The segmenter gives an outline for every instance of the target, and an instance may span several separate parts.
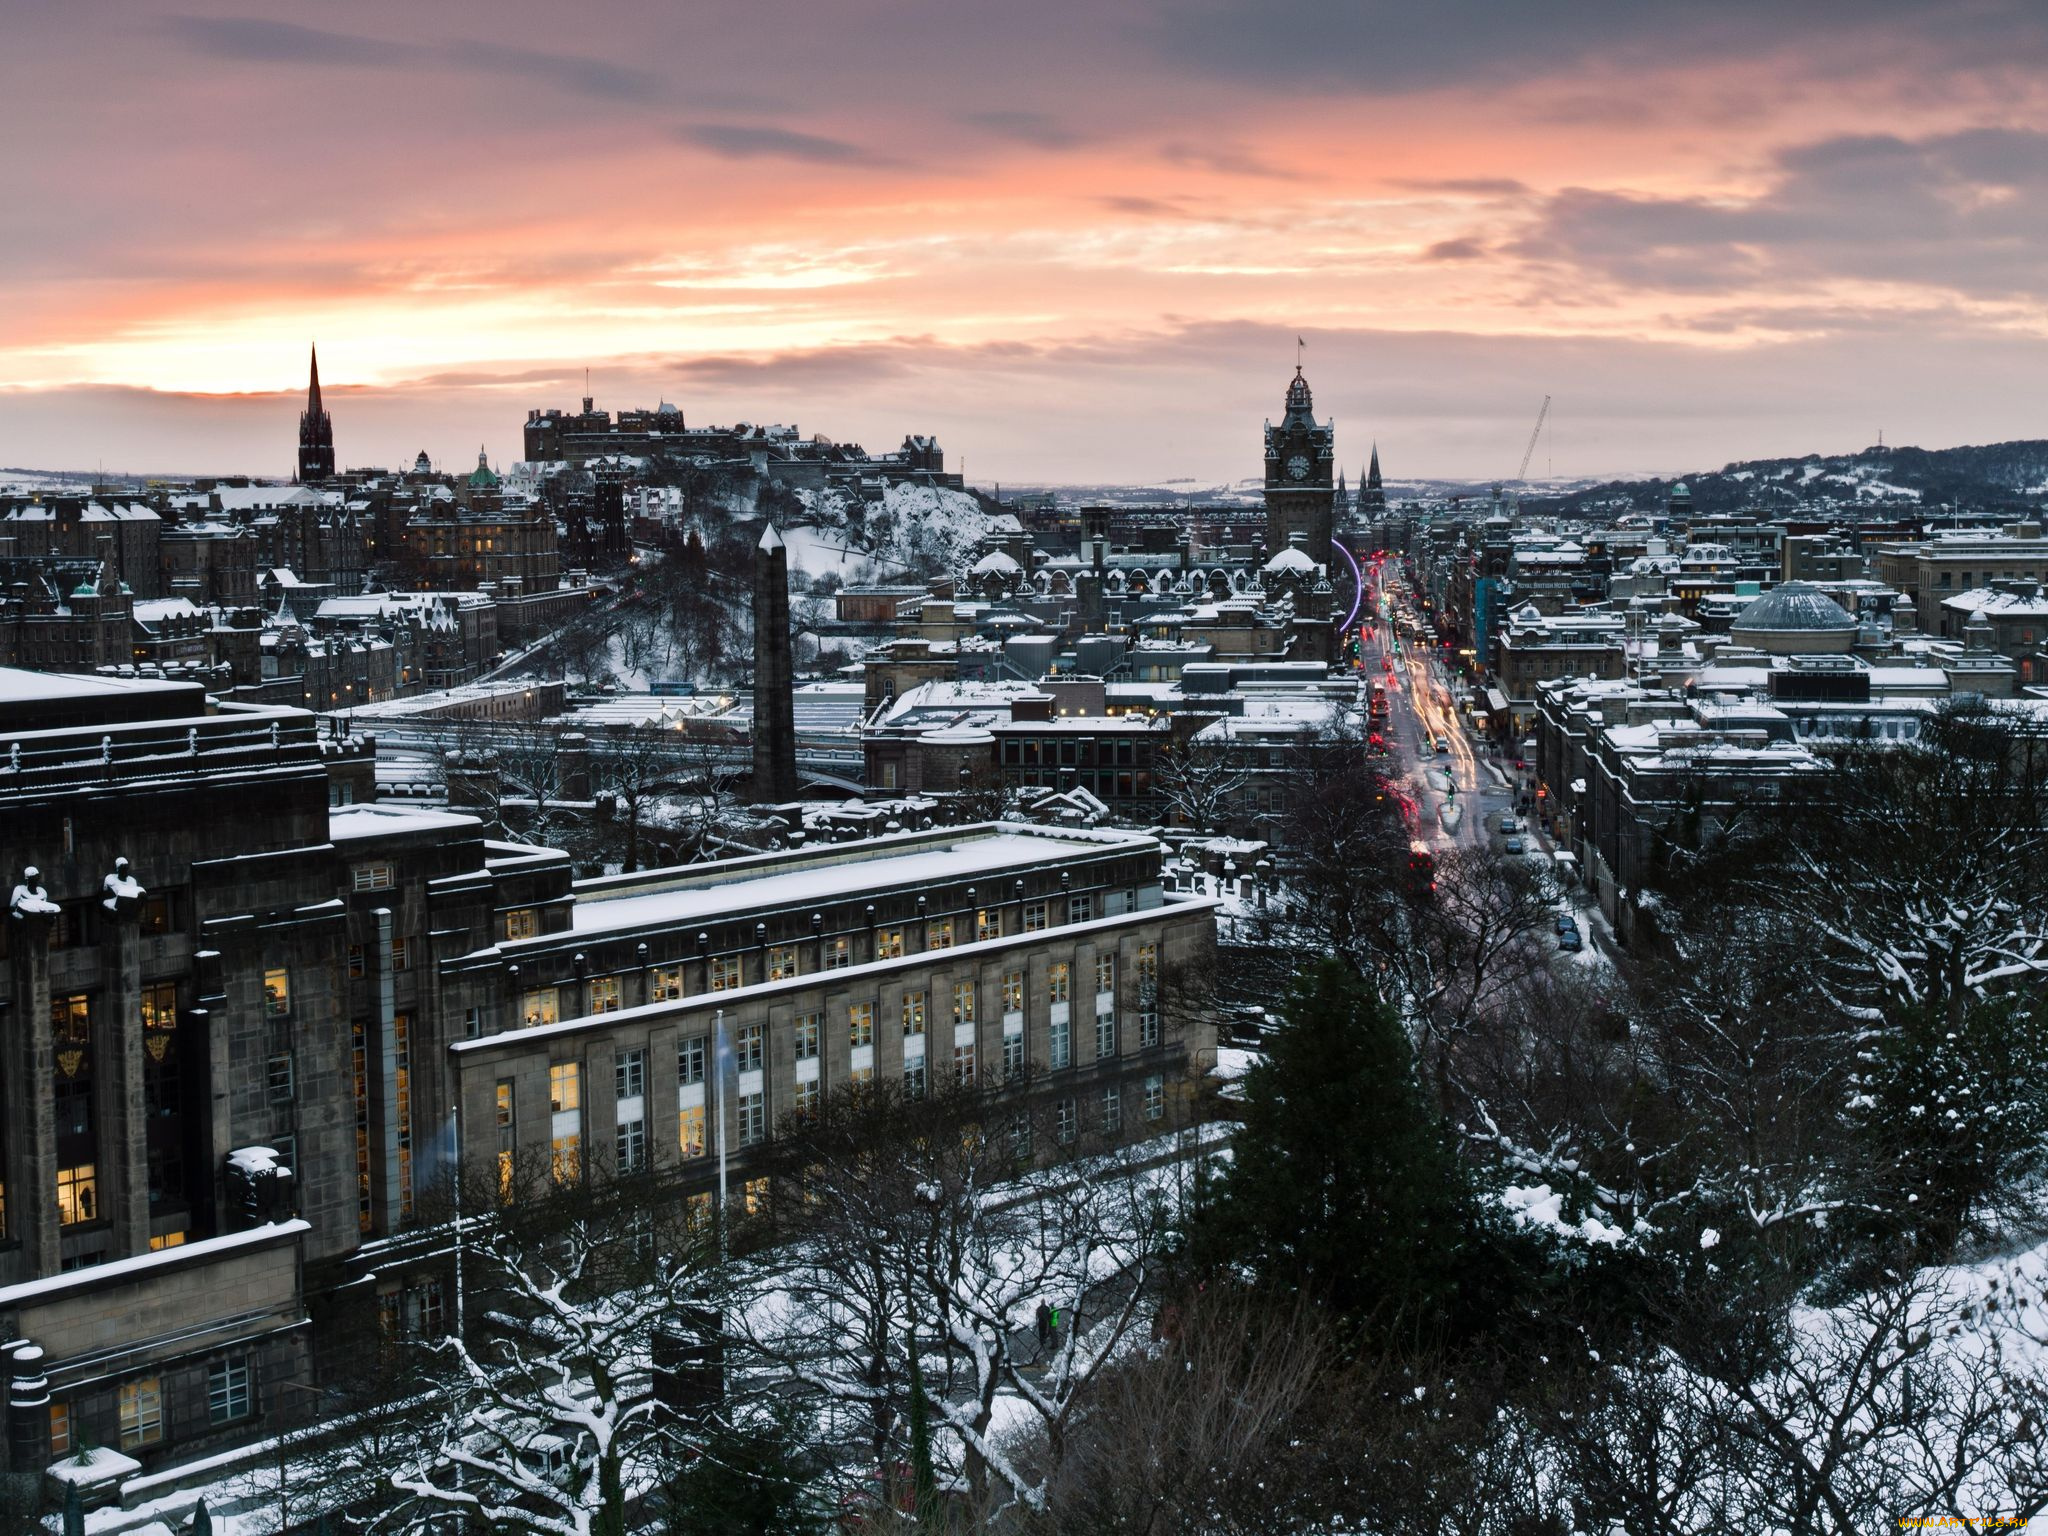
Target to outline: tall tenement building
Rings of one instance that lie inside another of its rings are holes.
[[[1186,1085],[1214,1051],[1201,996],[1213,953],[1213,904],[1163,890],[1160,845],[1146,834],[987,824],[576,882],[565,852],[493,841],[475,816],[369,803],[370,748],[323,735],[308,711],[210,702],[196,684],[0,671],[0,826],[6,827],[0,969],[0,1345],[11,1466],[29,1472],[88,1441],[158,1465],[253,1436],[300,1386],[327,1383],[365,1337],[441,1331],[453,1313],[446,1262],[420,1234],[459,1124],[459,1157],[470,1172],[569,1182],[651,1169],[683,1200],[710,1204],[725,1151],[735,1201],[756,1193],[760,1159],[783,1120],[852,1085],[963,1082],[1042,1112],[1051,1142],[1145,1134],[1189,1114]]]
[[[336,473],[331,419],[323,404],[317,364],[317,347],[312,350],[306,409],[300,415],[299,438],[296,479],[302,483],[325,481]]]

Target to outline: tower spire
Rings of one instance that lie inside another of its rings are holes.
[[[317,345],[313,346],[311,354],[306,408],[300,416],[297,478],[301,483],[331,479],[335,472],[334,454],[331,419],[323,404],[317,361]]]

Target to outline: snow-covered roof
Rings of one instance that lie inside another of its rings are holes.
[[[460,813],[414,806],[380,805],[356,805],[329,812],[329,840],[336,843],[425,831],[448,831],[481,829],[482,823],[477,817]]]

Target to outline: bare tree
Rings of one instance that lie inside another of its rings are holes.
[[[1243,825],[1248,809],[1248,794],[1256,778],[1244,754],[1231,737],[1216,743],[1192,739],[1176,743],[1159,756],[1154,772],[1154,788],[1167,807],[1173,823],[1200,835],[1220,834]]]

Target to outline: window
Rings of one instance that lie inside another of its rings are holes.
[[[411,941],[408,937],[393,937],[391,949],[393,970],[398,971],[411,970],[413,962],[413,949]]]
[[[163,1437],[162,1399],[159,1378],[152,1376],[121,1384],[119,1391],[119,1428],[121,1449],[128,1450],[160,1443]]]
[[[765,1026],[757,1023],[739,1027],[735,1035],[736,1070],[742,1072],[763,1070]]]
[[[545,987],[525,993],[521,998],[520,1007],[521,1020],[525,1028],[555,1024],[558,1019],[558,1007],[557,988]]]
[[[878,930],[876,938],[876,959],[890,959],[901,958],[905,951],[905,936],[903,928],[888,928]]]
[[[347,974],[350,979],[362,979],[367,973],[365,946],[358,944],[352,944],[347,947]]]
[[[1042,900],[1026,904],[1024,911],[1023,931],[1028,934],[1048,928],[1047,913],[1047,903]]]
[[[181,1230],[158,1234],[153,1234],[149,1240],[149,1249],[153,1252],[159,1252],[182,1246],[187,1242],[187,1233]]]
[[[70,1452],[73,1448],[72,1429],[69,1404],[54,1401],[49,1408],[49,1431],[50,1447],[53,1454],[62,1455]]]
[[[1121,1096],[1120,1088],[1114,1085],[1103,1088],[1101,1098],[1101,1128],[1104,1135],[1116,1135],[1122,1127]]]
[[[270,1055],[267,1064],[268,1096],[271,1104],[289,1104],[294,1096],[294,1072],[292,1055],[288,1052]]]
[[[681,1154],[686,1160],[704,1156],[706,1149],[706,1117],[704,1105],[685,1106],[679,1113],[679,1142]]]
[[[1062,1069],[1072,1065],[1071,1024],[1065,1017],[1053,1019],[1049,1027],[1049,1065],[1053,1070]]]
[[[392,889],[394,882],[393,867],[387,863],[358,866],[352,871],[352,886],[355,891],[371,891]]]
[[[766,1202],[768,1193],[768,1178],[758,1177],[744,1181],[742,1188],[745,1213],[750,1215],[758,1215]]]
[[[1095,989],[1097,993],[1112,993],[1115,989],[1115,977],[1116,963],[1114,954],[1102,954],[1095,958]]]
[[[1072,1098],[1060,1099],[1055,1108],[1055,1130],[1057,1142],[1062,1145],[1072,1144],[1076,1138],[1078,1128],[1076,1104]]]
[[[509,1133],[514,1125],[514,1083],[510,1080],[499,1080],[495,1086],[494,1116],[495,1126],[499,1131]]]
[[[768,953],[767,976],[770,981],[789,979],[799,975],[798,949],[796,945],[773,946]]]
[[[645,1122],[642,1117],[627,1121],[621,1121],[616,1128],[615,1171],[622,1175],[643,1172],[646,1167],[646,1145]]]
[[[905,991],[902,1001],[902,1029],[904,1037],[923,1036],[926,1026],[926,995],[924,991]]]
[[[707,1039],[700,1035],[681,1040],[678,1049],[678,1080],[681,1085],[701,1084],[705,1077]]]
[[[615,1095],[619,1100],[637,1099],[644,1096],[646,1081],[646,1053],[644,1049],[632,1049],[619,1052],[615,1058]]]
[[[795,1059],[800,1061],[814,1059],[819,1055],[821,1027],[821,1015],[810,1013],[796,1016],[793,1028],[794,1050]]]
[[[865,1002],[850,1005],[848,1013],[849,1023],[849,1045],[854,1048],[871,1046],[873,1042],[874,1004]]]
[[[927,949],[938,950],[952,948],[954,941],[954,922],[951,917],[933,920],[927,924]]]
[[[850,940],[844,936],[824,940],[824,969],[833,970],[847,968],[851,964]]]
[[[652,981],[652,1001],[669,1001],[681,999],[684,994],[682,967],[658,967],[654,969]]]
[[[976,912],[976,941],[984,941],[1000,937],[1002,933],[1001,913],[999,909],[981,908]]]
[[[975,1060],[976,1050],[974,1042],[970,1040],[964,1043],[956,1043],[954,1049],[955,1082],[960,1085],[968,1086],[973,1084],[975,1076]]]
[[[57,1191],[60,1225],[76,1225],[97,1220],[96,1166],[92,1164],[84,1164],[60,1169],[57,1174]]]
[[[1154,1074],[1144,1078],[1143,1091],[1143,1113],[1146,1120],[1157,1121],[1163,1118],[1164,1106],[1163,1075]]]
[[[551,1138],[551,1177],[558,1186],[574,1185],[580,1178],[580,1132],[571,1132]]]
[[[798,1117],[807,1119],[816,1116],[821,1097],[821,1085],[815,1078],[808,1081],[800,1081],[795,1085],[794,1100],[794,1112]]]
[[[952,993],[952,1018],[954,1025],[971,1024],[975,1021],[975,984],[971,981],[955,983]]]
[[[1033,1128],[1031,1118],[1026,1115],[1019,1115],[1013,1120],[1010,1128],[1012,1152],[1013,1156],[1020,1160],[1030,1159],[1033,1152]]]
[[[1025,972],[1018,970],[1005,973],[1002,984],[1003,1010],[1007,1013],[1021,1012],[1024,1005]]]
[[[290,985],[288,969],[275,968],[264,971],[265,1012],[267,1017],[275,1018],[286,1017],[290,1014]]]
[[[1139,1044],[1141,1048],[1152,1048],[1161,1044],[1162,1030],[1158,999],[1158,963],[1156,943],[1140,945],[1137,958],[1137,975],[1139,999]]]
[[[508,911],[504,914],[503,936],[506,941],[515,941],[536,937],[540,931],[538,910],[533,908],[521,908]]]
[[[742,960],[738,955],[716,956],[709,963],[709,989],[714,992],[737,989],[742,985]]]
[[[904,1070],[904,1093],[907,1098],[919,1099],[924,1097],[927,1089],[927,1075],[926,1058],[920,1055],[906,1059]]]
[[[246,1356],[214,1363],[208,1371],[208,1400],[210,1425],[220,1426],[248,1416],[251,1410],[250,1373]]]
[[[1005,1035],[1002,1042],[1002,1069],[1006,1079],[1021,1075],[1025,1068],[1025,1047],[1024,1036],[1020,1033]]]
[[[1117,1032],[1114,1012],[1098,1013],[1096,1024],[1096,1059],[1113,1058],[1117,1053]]]
[[[757,1092],[738,1096],[737,1102],[738,1132],[739,1145],[744,1147],[757,1144],[765,1138],[766,1116],[765,1093]]]
[[[562,1113],[580,1109],[580,1070],[578,1062],[552,1064],[549,1069],[550,1107],[552,1113]]]
[[[1070,897],[1068,905],[1070,922],[1079,923],[1092,920],[1094,913],[1094,898],[1092,893],[1084,893]]]
[[[597,1015],[619,1010],[622,1006],[621,985],[617,976],[595,978],[591,983],[590,1014]]]
[[[1056,1004],[1068,1002],[1070,998],[1070,964],[1066,962],[1055,962],[1048,967],[1048,993],[1049,1001]]]

